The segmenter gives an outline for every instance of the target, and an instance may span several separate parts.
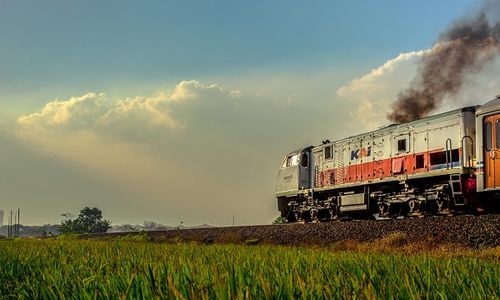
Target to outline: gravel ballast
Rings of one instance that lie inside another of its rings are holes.
[[[431,239],[439,243],[448,244],[455,244],[473,248],[486,248],[500,246],[500,215],[491,215],[473,216],[461,215],[463,216],[411,218],[379,221],[369,220],[340,221],[324,223],[265,225],[203,228],[161,231],[151,231],[146,233],[154,240],[161,241],[191,241],[203,243],[251,243],[285,245],[330,245],[341,241],[370,242],[375,241],[395,233],[403,233],[409,241],[427,240]],[[128,235],[131,233],[109,233],[100,235],[96,234],[84,235],[85,238],[96,238]]]

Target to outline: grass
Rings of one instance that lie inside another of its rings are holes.
[[[316,299],[351,298],[362,299],[385,298],[408,299],[426,298],[431,299],[485,299],[500,298],[500,261],[497,250],[459,255],[410,255],[403,253],[393,253],[362,251],[334,251],[328,248],[297,248],[278,246],[252,245],[205,245],[182,243],[155,243],[143,238],[122,238],[103,241],[71,239],[56,239],[0,241],[0,294],[5,299],[32,298],[52,299],[67,298],[90,299],[98,298],[113,299],[160,298],[181,299],[293,299],[297,298]]]

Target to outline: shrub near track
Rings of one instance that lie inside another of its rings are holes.
[[[500,298],[500,263],[497,256],[482,258],[471,256],[438,256],[356,252],[333,252],[325,248],[297,248],[277,246],[213,245],[154,243],[142,240],[54,240],[20,240],[0,242],[0,293],[3,298],[45,298],[78,298],[82,299],[105,298],[111,299],[162,298],[218,299],[273,298],[285,299],[300,298],[316,299],[349,298],[399,298],[403,299],[422,298],[466,298],[483,299]]]

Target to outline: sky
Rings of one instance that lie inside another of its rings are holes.
[[[376,128],[387,123],[385,116],[398,92],[408,86],[416,72],[419,60],[453,21],[478,8],[480,1],[471,0],[421,1],[150,1],[46,1],[2,0],[0,5],[0,209],[7,211],[20,208],[24,224],[60,223],[63,213],[77,214],[84,206],[96,206],[115,224],[142,224],[146,219],[170,225],[193,224],[231,225],[234,218],[236,225],[270,223],[278,214],[274,196],[276,176],[283,157],[292,150]],[[467,78],[463,91],[453,99],[449,99],[437,111],[486,102],[500,92],[496,75],[500,62],[496,60],[481,72]]]

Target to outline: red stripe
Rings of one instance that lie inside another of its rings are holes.
[[[319,176],[315,176],[320,180],[316,183],[316,187],[322,187],[334,185],[340,185],[344,183],[349,183],[384,178],[396,175],[402,175],[428,172],[430,167],[430,154],[443,151],[445,149],[441,148],[430,151],[398,156],[391,158],[375,161],[371,161],[363,163],[351,165],[346,167],[329,169],[320,172]],[[424,167],[416,170],[416,156],[424,154]],[[393,170],[393,161],[397,159],[401,165]],[[461,155],[461,149],[459,149],[459,155]]]

